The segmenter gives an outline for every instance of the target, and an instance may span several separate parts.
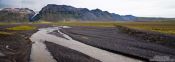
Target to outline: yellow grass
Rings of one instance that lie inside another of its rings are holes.
[[[169,34],[175,34],[175,22],[132,22],[128,23],[122,23],[118,25],[120,25],[135,29],[145,30],[159,32]]]
[[[33,26],[29,26],[23,25],[22,26],[18,26],[9,28],[6,29],[10,30],[33,30],[37,28]]]
[[[175,34],[175,22],[173,21],[162,21],[164,22],[160,21],[148,22],[110,22],[112,21],[108,22],[98,22],[100,21],[94,22],[90,21],[82,22],[73,21],[71,22],[60,22],[52,23],[50,24],[54,24],[55,27],[55,25],[58,26],[88,26],[103,27],[115,27],[116,25],[120,25],[125,26],[131,28],[142,30],[145,30],[159,32],[169,34]]]
[[[12,33],[0,31],[0,35],[11,35]]]
[[[61,26],[89,26],[102,27],[116,27],[114,26],[118,23],[116,22],[56,22],[58,23],[53,23],[54,25]]]

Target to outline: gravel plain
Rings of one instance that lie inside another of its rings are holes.
[[[175,58],[175,49],[164,46],[159,44],[153,43],[147,41],[130,35],[120,32],[121,31],[117,28],[113,28],[91,27],[71,27],[73,28],[62,29],[61,31],[68,35],[74,39],[83,43],[96,47],[109,51],[115,53],[120,54],[131,57],[146,61],[149,61],[155,57],[160,56],[165,56],[169,58],[174,60]],[[165,59],[166,61],[166,58],[162,58]]]

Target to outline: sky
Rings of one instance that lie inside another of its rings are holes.
[[[104,11],[109,11],[110,13],[114,13],[122,15],[131,15],[143,17],[160,17],[175,18],[175,0],[0,0],[0,9],[5,8],[21,8],[21,7],[25,8],[29,8],[35,11],[37,11],[42,10],[40,9],[48,4],[52,4],[65,5],[70,5],[79,8],[87,8],[91,10],[92,9],[96,9],[98,8]]]

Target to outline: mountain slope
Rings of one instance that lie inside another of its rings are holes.
[[[27,8],[5,8],[1,10],[0,11],[0,22],[29,22],[29,21],[31,18],[35,13],[34,11]]]
[[[33,18],[35,19],[33,20],[38,19],[50,21],[69,21],[73,20],[84,21],[132,21],[136,19],[136,17],[131,15],[122,16],[117,14],[106,12],[108,11],[103,11],[99,9],[89,10],[85,8],[76,8],[71,6],[63,5],[48,4],[48,5],[42,8],[42,9],[37,16]]]
[[[24,22],[35,21],[42,20],[51,22],[66,21],[160,21],[175,20],[175,18],[163,18],[147,17],[138,17],[131,15],[121,15],[113,13],[109,13],[108,11],[103,11],[99,9],[90,10],[86,8],[76,8],[71,6],[63,5],[48,4],[47,6],[43,7],[41,11],[40,11],[36,15],[34,11],[27,8],[7,8],[0,10],[0,22]]]

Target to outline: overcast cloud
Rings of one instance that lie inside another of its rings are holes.
[[[48,4],[69,5],[80,8],[84,8],[95,9],[97,8],[114,13],[120,14],[123,15],[132,15],[146,17],[175,17],[175,0],[0,0],[0,6],[1,10],[2,8],[13,7],[11,8],[20,7],[24,7],[32,9],[36,11],[39,11],[40,9]]]

